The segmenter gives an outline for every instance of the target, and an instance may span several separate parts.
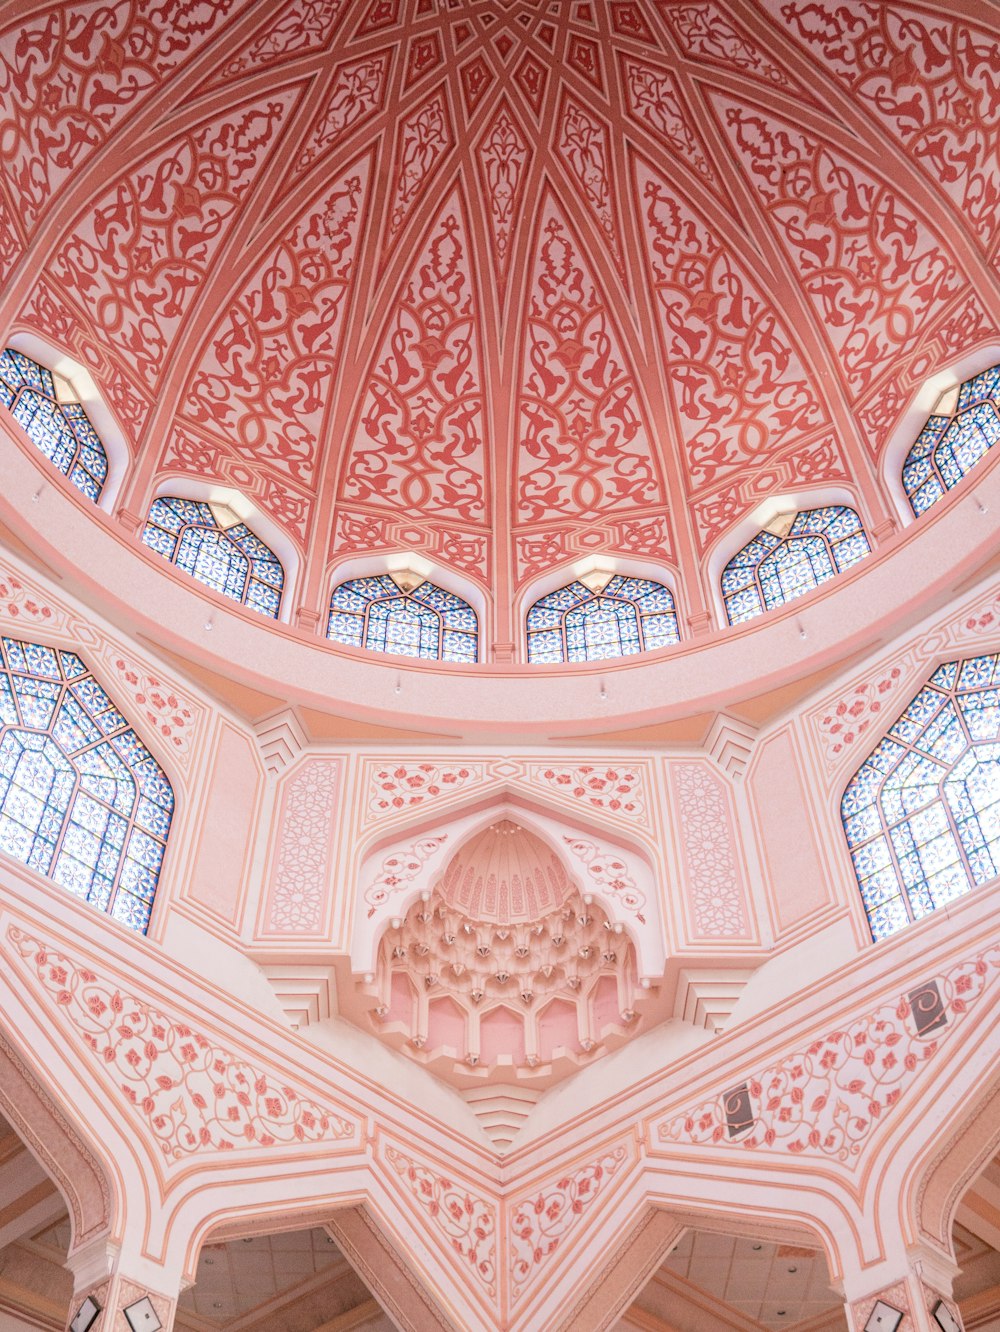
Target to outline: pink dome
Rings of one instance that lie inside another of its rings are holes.
[[[567,873],[555,852],[537,836],[511,820],[504,818],[482,830],[459,849],[446,868],[438,888],[445,901],[471,919],[503,925],[535,920],[560,906],[572,889]]]

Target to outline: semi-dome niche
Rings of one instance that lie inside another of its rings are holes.
[[[462,1067],[475,1077],[545,1080],[619,1044],[637,1029],[638,982],[635,949],[629,937],[588,894],[583,894],[554,849],[540,836],[504,814],[459,845],[434,885],[384,931],[379,946],[376,976],[368,992],[377,997],[374,1018],[379,1033],[422,1062]]]

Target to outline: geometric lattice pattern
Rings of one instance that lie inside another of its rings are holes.
[[[278,616],[285,573],[276,555],[244,524],[237,519],[225,526],[208,503],[173,497],[155,499],[151,506],[142,538],[146,545],[199,581],[228,597],[274,619]]]
[[[937,669],[853,778],[842,799],[842,819],[874,939],[878,940],[1000,874],[1000,655],[994,654],[944,664]]]
[[[982,458],[1000,436],[1000,364],[964,382],[956,395],[946,395],[954,400],[948,411],[938,411],[930,416],[904,462],[902,475],[903,485],[915,514],[920,515],[960,481]]]
[[[149,920],[174,804],[171,786],[157,763],[76,653],[5,638],[0,643],[0,849],[134,930],[145,933]]]
[[[529,609],[527,617],[528,662],[548,663],[593,661],[630,655],[680,642],[673,596],[663,584],[642,578],[614,575],[600,592],[593,591],[582,582],[575,581],[543,596]]]
[[[389,575],[374,575],[347,580],[336,587],[332,594],[327,637],[333,641],[382,653],[455,663],[475,663],[478,655],[478,621],[474,610],[461,598],[426,580],[407,592]]]
[[[729,623],[738,624],[812,591],[821,583],[848,569],[870,554],[870,547],[858,515],[846,506],[828,506],[798,512],[785,531],[762,530],[730,560],[722,574],[721,585]]]
[[[107,458],[101,441],[79,402],[66,400],[66,393],[60,394],[50,371],[22,353],[9,348],[0,353],[0,399],[39,450],[81,491],[94,501],[98,500],[108,472]]]

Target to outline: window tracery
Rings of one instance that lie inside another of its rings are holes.
[[[1000,653],[944,663],[933,674],[852,779],[842,799],[842,818],[872,935],[876,941],[1000,874]]]
[[[327,632],[328,640],[387,654],[456,663],[475,663],[478,658],[478,623],[475,611],[467,602],[426,579],[397,578],[384,574],[350,579],[338,585],[332,593]]]
[[[164,772],[76,653],[3,637],[0,648],[0,849],[141,934],[147,929],[173,810],[173,792]]]
[[[721,589],[729,623],[734,626],[814,590],[821,583],[848,569],[870,554],[871,549],[858,514],[846,506],[833,505],[780,516],[755,536],[729,561],[722,573]]]
[[[199,581],[226,596],[272,618],[278,618],[284,581],[284,569],[275,553],[227,507],[173,496],[157,498],[151,506],[142,537],[143,543]]]
[[[978,464],[1000,435],[1000,364],[982,372],[943,395],[904,461],[902,475],[903,488],[917,517],[939,500]]]
[[[70,386],[36,361],[21,352],[8,348],[0,353],[0,400],[36,446],[76,487],[96,503],[99,499],[108,474],[108,460],[103,444],[81,404],[73,398]]]
[[[672,595],[668,588],[653,580],[623,575],[615,575],[593,587],[579,579],[541,597],[529,609],[526,622],[528,661],[541,663],[584,662],[630,655],[679,643],[677,616]]]

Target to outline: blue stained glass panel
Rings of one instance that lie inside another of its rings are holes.
[[[108,474],[107,456],[100,439],[82,406],[77,402],[59,402],[52,373],[22,353],[7,347],[0,355],[0,400],[39,450],[80,490],[97,503]]]
[[[409,591],[404,591],[388,574],[349,579],[338,585],[332,593],[327,630],[328,640],[387,654],[456,663],[475,663],[478,658],[478,620],[472,607],[461,598],[426,580]]]
[[[758,533],[729,562],[721,575],[721,588],[729,622],[734,625],[744,622],[812,591],[822,583],[851,567],[870,554],[870,546],[857,513],[846,506],[825,506],[817,509],[798,511],[784,536],[765,530]]]
[[[994,366],[967,380],[959,386],[954,410],[948,413],[935,413],[930,416],[904,461],[902,472],[903,486],[915,514],[919,516],[940,499],[977,465],[1000,437],[1000,366]]]
[[[842,820],[874,940],[878,940],[1000,873],[1000,718],[995,683],[1000,665],[1000,653],[948,663],[938,668],[889,730],[898,741],[883,741],[855,774],[841,801]]]
[[[529,662],[546,663],[597,661],[621,657],[675,644],[680,641],[675,606],[669,589],[654,580],[615,574],[601,591],[594,591],[578,580],[542,596],[528,611],[526,625]]]
[[[0,692],[8,704],[0,723],[0,849],[133,928],[145,930],[173,814],[173,792],[164,773],[101,686],[75,654],[6,638],[0,640]],[[145,903],[141,911],[131,906],[132,897]]]
[[[209,504],[175,497],[160,497],[152,503],[143,534],[144,544],[208,587],[271,618],[278,618],[285,571],[277,556],[242,522],[223,528]]]

